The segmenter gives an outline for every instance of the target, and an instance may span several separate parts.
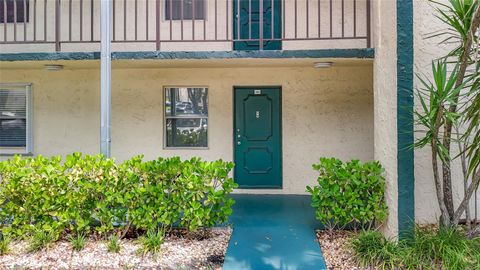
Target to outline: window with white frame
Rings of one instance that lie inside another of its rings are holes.
[[[26,154],[32,152],[32,95],[31,84],[0,84],[0,154]]]
[[[204,87],[165,87],[164,92],[165,137],[165,148],[204,148],[208,146],[208,88]]]

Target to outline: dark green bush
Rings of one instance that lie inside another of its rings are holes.
[[[316,218],[330,229],[352,226],[356,229],[359,227],[371,227],[377,222],[381,222],[385,220],[387,213],[387,208],[384,197],[385,180],[383,176],[383,169],[378,161],[363,163],[355,159],[345,163],[335,158],[321,158],[319,163],[313,165],[313,169],[319,172],[318,185],[313,187],[307,187],[307,191],[312,194],[312,205],[316,210]]]
[[[92,156],[75,153],[67,156],[63,163],[60,157],[47,158],[40,156],[33,158],[23,158],[17,157],[0,163],[0,225],[5,233],[19,236],[32,233],[32,228],[39,230],[62,232],[66,229],[75,233],[86,233],[94,231],[105,235],[113,231],[132,228],[143,230],[155,229],[159,227],[180,226],[192,230],[202,227],[210,227],[226,221],[231,213],[232,199],[227,196],[237,186],[228,175],[233,167],[232,163],[220,160],[212,162],[203,161],[197,158],[184,161],[177,157],[147,161],[143,161],[141,156],[135,157],[118,165],[111,159],[107,159],[100,155]]]

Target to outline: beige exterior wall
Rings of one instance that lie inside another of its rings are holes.
[[[381,161],[386,171],[387,184],[386,195],[390,214],[384,230],[387,235],[394,236],[398,234],[397,213],[398,204],[397,187],[397,152],[396,11],[396,1],[375,0],[372,5],[375,58],[373,68],[369,62],[339,64],[330,69],[313,69],[313,61],[300,63],[282,59],[270,65],[267,60],[237,59],[230,65],[221,60],[209,60],[207,65],[201,61],[178,64],[151,61],[115,62],[113,74],[113,99],[112,154],[120,160],[144,153],[147,159],[163,156],[179,155],[183,157],[200,156],[206,159],[232,160],[232,87],[246,85],[281,85],[283,89],[283,127],[284,189],[280,191],[260,190],[238,192],[279,193],[304,193],[306,184],[314,184],[316,176],[310,166],[321,156],[336,156],[343,159],[359,158],[366,160],[375,159]],[[64,63],[67,69],[60,72],[47,72],[41,69],[43,64],[23,62],[11,63],[5,68],[0,65],[0,82],[32,82],[34,91],[34,140],[35,154],[65,154],[77,151],[97,154],[99,147],[99,77],[98,62],[77,61]],[[205,85],[210,88],[209,150],[163,150],[163,102],[162,87],[167,85]],[[431,71],[431,61],[445,54],[450,48],[438,45],[440,38],[426,39],[428,35],[444,27],[435,15],[430,2],[414,0],[414,73],[428,75]],[[431,169],[430,148],[415,150],[415,217],[417,223],[435,223],[438,219],[439,213]],[[344,41],[284,41],[284,49],[357,48],[365,47],[364,41]],[[163,43],[161,49],[166,51],[231,50],[231,42],[199,42],[195,43]],[[39,51],[54,51],[53,45],[0,45],[1,52]],[[308,36],[315,36],[318,24],[317,1],[309,1]],[[286,38],[294,38],[294,6],[292,0],[286,0]],[[329,35],[328,0],[321,0],[321,35]],[[153,43],[129,44],[113,44],[113,50],[156,50]],[[457,204],[463,192],[461,171],[458,162],[454,162],[455,199]],[[357,0],[357,35],[366,34],[366,27],[360,22],[366,13],[363,0]],[[95,51],[99,49],[98,44],[62,44],[63,51]],[[338,0],[334,2],[333,36],[341,35]],[[297,37],[307,37],[307,19],[299,15],[297,23]],[[210,4],[207,8],[206,37],[212,38],[214,26],[210,16],[215,11]],[[225,23],[218,23],[218,38],[232,37],[226,35]],[[346,15],[345,35],[352,34],[352,18]],[[169,21],[162,20],[161,35],[169,36]],[[184,27],[185,38],[191,38],[192,28],[191,22],[185,22]],[[297,1],[298,15],[306,11],[306,1]],[[122,21],[123,0],[117,6],[116,19]],[[218,14],[225,14],[226,6],[224,1],[218,1]],[[146,18],[139,15],[138,29],[145,29]],[[196,26],[199,39],[203,38],[203,22]],[[172,27],[174,35],[179,35],[179,23],[175,21]],[[83,28],[83,38],[90,38],[90,26]],[[116,38],[123,39],[123,27],[116,28]],[[132,1],[127,1],[129,18],[133,17]],[[132,39],[134,24],[128,24],[128,39]],[[149,26],[154,24],[154,9],[150,9]],[[18,25],[18,40],[23,38],[23,25]],[[74,14],[72,29],[78,28],[78,18]],[[348,2],[345,7],[346,14],[352,14],[352,7]],[[68,16],[62,16],[62,25],[68,28]],[[149,27],[149,39],[155,36],[155,27]],[[8,25],[9,38],[13,39],[13,25]],[[84,1],[86,15],[90,12],[89,1]],[[42,38],[41,21],[38,25],[38,38]],[[79,32],[72,33],[72,40],[79,40]],[[46,40],[53,40],[54,32],[48,32]],[[27,25],[27,36],[33,35],[32,28]],[[68,36],[67,28],[62,28],[62,37]],[[98,15],[99,7],[95,0],[94,13]],[[146,32],[141,32],[137,38],[146,39]],[[2,25],[0,25],[0,41],[4,38]],[[415,78],[414,87],[420,87],[420,80]],[[47,26],[54,23],[51,17],[47,17]],[[75,10],[79,4],[79,0],[73,0]],[[99,32],[94,32],[94,39],[99,40]],[[154,0],[148,0],[150,7],[154,7]],[[36,14],[43,21],[42,10]],[[477,201],[470,203],[480,205],[480,195]],[[53,9],[53,2],[49,2],[49,9]],[[62,14],[69,11],[62,6]],[[139,7],[139,14],[146,11]],[[95,21],[98,30],[98,17]]]
[[[282,85],[283,133],[283,190],[261,190],[256,192],[305,194],[305,186],[315,184],[316,174],[310,167],[322,156],[334,156],[345,160],[356,158],[364,160],[373,160],[373,121],[372,66],[368,61],[355,64],[340,64],[329,69],[315,69],[310,65],[284,67],[176,68],[138,68],[132,69],[114,68],[112,79],[112,155],[120,161],[139,154],[145,154],[146,159],[153,159],[157,157],[178,155],[184,158],[199,156],[208,160],[219,159],[232,160],[233,154],[232,129],[233,123],[233,86],[272,85]],[[66,69],[59,72],[49,72],[42,69],[1,69],[0,82],[33,82],[34,100],[34,153],[45,155],[63,155],[76,151],[96,154],[99,150],[99,109],[100,105],[99,70],[94,67],[82,68],[80,61],[72,61],[70,65],[78,65],[77,69],[66,64]],[[168,85],[204,85],[209,87],[209,150],[168,150],[163,148],[163,94],[162,87]]]
[[[285,18],[285,24],[280,26],[284,31],[285,39],[301,39],[293,41],[284,41],[283,50],[308,49],[361,48],[368,47],[365,39],[328,40],[304,40],[318,37],[325,38],[331,37],[342,38],[342,19],[344,23],[343,32],[343,37],[362,36],[367,36],[366,13],[367,7],[366,0],[356,0],[354,13],[354,0],[345,0],[342,13],[342,1],[336,0],[332,1],[332,20],[330,20],[330,0],[315,1],[311,0],[274,0],[276,5],[285,3],[285,13],[281,15]],[[165,20],[165,1],[161,1],[160,8],[160,40],[169,42],[162,42],[160,47],[161,51],[227,51],[232,50],[233,24],[233,0],[209,0],[205,6],[206,20],[184,20],[183,24],[179,21]],[[156,51],[156,0],[138,0],[136,16],[135,15],[135,1],[131,0],[115,0],[115,29],[113,29],[113,39],[121,42],[112,45],[112,51]],[[99,51],[100,29],[100,1],[81,0],[73,0],[70,8],[69,1],[61,1],[60,11],[60,36],[62,51]],[[4,31],[5,25],[0,22],[0,42],[6,40],[12,42],[16,40],[20,42],[33,40],[55,42],[55,0],[36,0],[36,6],[30,0],[29,13],[29,22],[25,24],[19,22],[16,27],[16,39],[14,23],[7,24],[7,35]],[[4,44],[0,46],[1,52],[55,52],[55,44],[49,44]],[[81,10],[83,24],[80,28],[80,16]],[[140,42],[130,43],[135,39],[149,42]],[[183,38],[186,42],[171,42],[182,39],[183,32]],[[90,12],[93,4],[93,18]],[[210,42],[197,42],[205,39]],[[194,38],[196,42],[187,42]],[[46,13],[43,9],[46,2]],[[124,6],[126,11],[126,20],[124,13]],[[89,43],[92,39],[95,43]],[[148,2],[148,12],[146,8]]]
[[[434,5],[426,1],[414,1],[414,60],[414,73],[431,78],[431,67],[432,61],[444,56],[454,47],[449,45],[439,44],[443,38],[426,38],[430,35],[446,27],[435,15]],[[415,179],[416,183],[415,192],[416,209],[415,207],[416,221],[420,223],[435,223],[439,218],[440,211],[438,205],[433,179],[433,173],[431,165],[431,152],[430,148],[415,150]],[[458,205],[463,197],[463,177],[458,159],[452,163],[452,177],[454,184],[454,193],[455,205]],[[480,208],[480,195],[476,202],[472,199],[471,201],[472,211],[475,204]],[[419,79],[415,77],[414,85],[417,89],[422,86]],[[455,156],[458,152],[458,146],[453,143],[451,148]],[[420,105],[418,100],[416,100],[416,107],[420,110]],[[446,4],[449,1],[443,0]]]
[[[374,153],[375,159],[380,161],[385,168],[386,186],[386,199],[389,210],[389,215],[383,230],[386,235],[392,237],[397,237],[398,233],[398,210],[397,161],[397,99],[397,81],[396,66],[397,62],[396,47],[396,1],[388,1],[378,0],[374,2],[374,19],[375,43],[376,53],[374,65],[374,110],[375,114],[374,123]]]

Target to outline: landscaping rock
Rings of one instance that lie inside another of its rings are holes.
[[[231,228],[214,228],[203,234],[207,237],[189,237],[174,233],[166,236],[165,241],[162,245],[162,251],[157,255],[148,254],[144,256],[138,254],[140,246],[134,239],[120,240],[121,248],[119,253],[107,253],[106,241],[95,240],[89,240],[85,248],[81,252],[73,251],[69,241],[61,240],[54,244],[50,249],[32,253],[28,253],[28,243],[24,241],[11,243],[9,254],[0,256],[0,269],[120,269],[221,269],[231,233]]]
[[[320,244],[323,255],[328,269],[331,270],[370,270],[370,268],[363,268],[356,265],[352,252],[347,247],[348,242],[355,234],[350,231],[323,231],[317,231],[317,237]]]

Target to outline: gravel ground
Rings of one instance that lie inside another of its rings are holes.
[[[328,269],[333,270],[370,270],[370,268],[366,268],[358,267],[355,262],[353,258],[353,254],[349,250],[347,246],[347,242],[354,236],[354,233],[350,231],[335,231],[331,234],[327,231],[317,231],[317,237],[320,244],[323,255]]]
[[[138,254],[139,245],[133,240],[121,240],[121,249],[119,253],[108,253],[105,241],[88,241],[84,250],[77,252],[72,250],[71,245],[66,241],[60,240],[47,250],[31,253],[26,252],[28,247],[26,241],[15,242],[10,245],[11,250],[8,255],[0,256],[0,269],[125,269],[221,269],[231,232],[231,228],[216,228],[209,230],[208,237],[186,236],[181,234],[174,234],[167,236],[162,246],[162,251],[154,256],[149,254],[144,256]]]

